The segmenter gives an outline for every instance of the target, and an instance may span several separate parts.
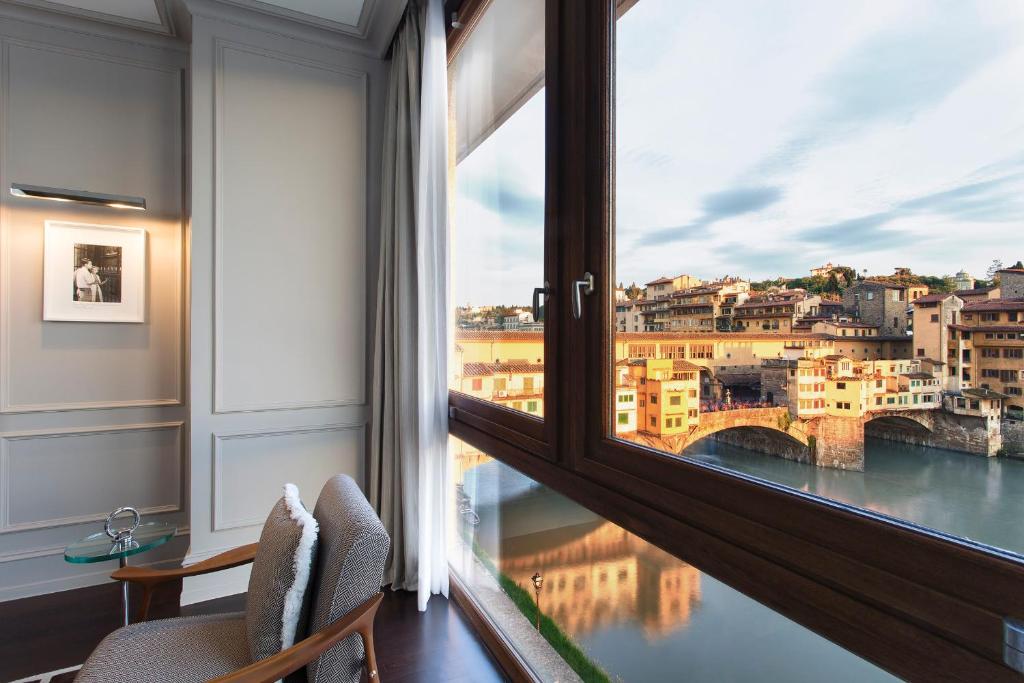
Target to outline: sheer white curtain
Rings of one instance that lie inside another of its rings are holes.
[[[447,384],[450,329],[448,323],[449,303],[447,183],[448,164],[447,57],[442,0],[428,0],[423,44],[418,176],[417,183],[417,263],[423,295],[419,300],[418,360],[420,365],[419,430],[421,453],[419,464],[419,554],[418,597],[419,610],[424,610],[430,594],[448,594],[447,523],[449,509],[447,439]]]
[[[384,580],[394,589],[417,590],[420,610],[424,609],[431,593],[448,594],[447,521],[449,510],[447,459],[447,371],[448,337],[447,94],[446,49],[441,0],[411,0],[392,45],[384,125],[381,229],[374,353],[369,496],[393,540]]]

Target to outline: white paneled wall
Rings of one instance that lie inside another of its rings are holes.
[[[0,4],[0,601],[105,581],[116,564],[74,565],[63,562],[63,545],[102,528],[99,520],[120,505],[136,505],[151,517],[175,523],[182,533],[175,541],[136,560],[141,563],[179,560],[187,549],[188,511],[184,312],[183,159],[185,144],[182,98],[187,58],[185,46],[157,36],[131,41],[116,38],[98,25],[61,18],[58,29],[45,13]],[[145,228],[149,241],[146,313],[144,325],[42,321],[43,232],[46,219]],[[14,182],[144,196],[150,209],[146,213],[14,198],[7,189]]]
[[[325,479],[344,471],[362,482],[365,447],[367,352],[367,259],[367,230],[375,214],[382,79],[382,61],[293,36],[282,22],[216,13],[215,8],[193,18],[191,58],[192,69],[191,378],[191,550],[185,562],[193,562],[258,538],[264,518],[286,482],[297,483],[304,501],[312,507]],[[186,580],[182,600],[187,603],[245,590],[247,574],[242,570]]]
[[[365,252],[367,72],[219,39],[215,47],[215,183],[217,190],[214,220],[215,358],[216,410],[220,412],[364,404],[364,312]]]
[[[0,2],[0,601],[106,581],[112,565],[69,565],[61,558],[65,544],[99,528],[101,518],[115,506],[135,505],[149,517],[176,523],[180,534],[171,543],[136,559],[137,563],[190,563],[258,538],[263,519],[286,481],[295,482],[310,507],[327,477],[342,471],[363,482],[366,440],[368,353],[376,253],[384,62],[379,56],[402,7],[390,1],[390,27],[370,30],[367,41],[210,0],[186,0],[177,24],[191,34],[178,40]],[[148,238],[145,324],[44,322],[42,318],[43,225],[47,219],[142,227]],[[146,197],[146,213],[12,198],[6,190],[11,181]],[[245,568],[185,583],[185,603],[245,590]]]

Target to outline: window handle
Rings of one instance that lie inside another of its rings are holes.
[[[594,276],[589,272],[584,272],[583,279],[574,281],[572,290],[573,296],[573,317],[578,320],[582,318],[582,294],[591,295],[594,291]]]
[[[541,317],[539,296],[544,295],[544,302],[546,303],[551,292],[549,283],[546,279],[543,287],[534,288],[532,299],[533,322],[540,322]]]

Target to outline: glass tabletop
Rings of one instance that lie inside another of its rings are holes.
[[[90,563],[118,559],[147,551],[168,541],[176,531],[176,526],[161,522],[147,522],[141,524],[134,530],[131,543],[126,546],[120,546],[103,531],[94,533],[67,546],[64,555],[65,561],[73,563]]]

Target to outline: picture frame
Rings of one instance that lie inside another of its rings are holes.
[[[144,228],[91,224],[62,221],[45,221],[44,245],[43,320],[48,321],[130,323],[145,323],[147,248],[147,232]]]

